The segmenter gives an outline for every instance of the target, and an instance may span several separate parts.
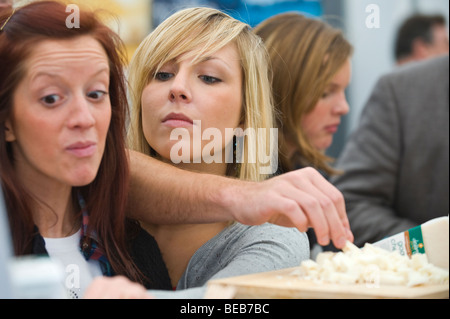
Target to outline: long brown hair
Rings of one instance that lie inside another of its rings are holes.
[[[12,96],[18,84],[25,75],[24,62],[33,50],[33,44],[46,39],[71,39],[84,35],[92,36],[102,45],[108,56],[110,67],[110,82],[109,93],[112,111],[111,121],[107,136],[104,154],[95,181],[84,187],[73,188],[73,200],[76,201],[76,193],[80,191],[85,200],[90,217],[88,231],[95,231],[115,273],[125,275],[134,281],[141,281],[140,272],[131,260],[126,243],[126,233],[130,224],[125,217],[125,206],[127,197],[129,176],[127,156],[125,150],[125,120],[128,107],[126,97],[126,89],[123,67],[125,60],[123,45],[118,36],[100,21],[94,12],[80,11],[80,28],[68,28],[65,23],[68,16],[65,4],[55,1],[39,1],[19,8],[13,13],[11,9],[0,12],[0,26],[6,24],[0,34],[0,175],[11,226],[15,252],[18,255],[31,254],[34,224],[32,213],[35,204],[31,195],[26,192],[14,172],[14,160],[12,156],[11,145],[5,141],[5,122],[12,110]]]
[[[315,148],[306,137],[301,125],[302,117],[313,109],[319,100],[327,85],[333,77],[351,55],[353,49],[340,30],[332,27],[326,23],[314,18],[309,18],[297,13],[287,13],[277,15],[266,20],[256,27],[254,31],[263,39],[269,52],[273,73],[272,86],[275,104],[278,115],[280,158],[281,167],[285,172],[293,169],[293,158],[289,158],[285,140],[287,139],[295,145],[302,165],[310,165],[329,174],[336,172],[329,166],[331,159]]]

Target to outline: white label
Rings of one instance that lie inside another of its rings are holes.
[[[389,251],[397,251],[402,255],[408,255],[407,251],[406,246],[405,232],[403,232],[384,239],[373,244],[375,246],[385,249]]]

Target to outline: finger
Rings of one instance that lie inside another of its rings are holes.
[[[118,295],[118,299],[151,299],[151,295],[146,292],[145,289],[132,288],[128,288],[125,290],[121,291],[119,297]]]
[[[283,197],[276,201],[278,207],[273,210],[275,212],[268,222],[281,226],[286,227],[295,227],[300,231],[305,233],[309,226],[308,220],[305,214],[300,207],[296,201],[292,199],[293,197]]]
[[[332,240],[334,244],[337,248],[342,248],[345,246],[347,233],[334,204],[321,190],[313,187],[311,187],[310,192],[314,195],[318,202],[317,205],[319,205],[323,213],[323,217],[327,226],[327,228],[323,225],[317,225],[314,218],[317,214],[314,211],[304,208],[308,217],[310,218],[316,233],[318,237],[319,244],[323,245],[327,245],[329,243],[329,239],[327,243],[327,237],[320,237],[322,231],[328,230],[328,235]],[[323,230],[319,228],[319,227],[323,227]],[[324,222],[321,219],[320,222]]]
[[[291,200],[289,203],[290,207],[285,208],[284,215],[292,220],[300,231],[306,231],[308,226],[314,228],[319,244],[323,245],[327,245],[330,240],[328,223],[325,217],[324,211],[320,205],[320,202],[317,198],[319,194],[323,198],[323,194],[317,190],[313,190],[317,188],[311,183],[309,174],[312,174],[306,170],[298,170],[281,176],[278,180],[277,189],[280,194],[284,197]]]
[[[305,190],[315,198],[318,200],[328,224],[331,237],[336,247],[343,248],[347,240],[353,240],[347,216],[345,210],[345,202],[342,194],[318,172],[311,168],[300,170],[297,171],[300,176],[294,181],[298,187]],[[320,244],[326,243],[326,237],[321,238],[317,232],[322,230],[315,225],[316,229],[315,230]],[[314,216],[308,213],[314,212],[314,207],[311,208],[303,207],[304,210],[307,214],[309,218]]]
[[[87,289],[83,297],[85,299],[95,299],[102,298],[105,294],[105,287],[107,283],[102,276],[98,278],[94,279]]]
[[[128,292],[126,299],[147,299],[149,296],[146,289],[141,285],[136,283],[133,283],[129,285],[129,288],[127,288]]]
[[[117,276],[115,277],[100,277],[93,280],[93,281],[86,291],[84,298],[87,299],[147,299],[152,297],[148,294],[146,289],[142,286],[136,283],[132,282],[126,278],[122,276]]]
[[[258,214],[247,214],[253,217],[251,220],[247,218],[244,220],[250,225],[258,225],[267,222],[285,227],[296,227],[302,232],[307,230],[309,224],[304,213],[294,198],[298,197],[298,190],[289,182],[284,178],[276,178],[257,184],[257,186],[264,186],[260,192],[265,195],[262,199],[257,201],[251,210],[252,212],[255,210],[259,212]],[[239,222],[243,223],[243,217]]]
[[[328,245],[330,241],[330,233],[332,225],[327,219],[327,214],[329,214],[320,203],[324,201],[324,199],[318,199],[323,196],[320,192],[312,187],[308,188],[308,193],[304,192],[301,193],[298,198],[298,203],[305,214],[309,222],[310,227],[314,229],[319,245]]]
[[[340,222],[343,226],[345,231],[344,237],[353,243],[354,237],[351,231],[350,224],[346,212],[344,196],[342,194],[339,190],[321,176],[321,178],[317,178],[313,179],[313,184],[327,194],[327,195],[332,202],[340,220]]]
[[[110,293],[110,299],[142,299],[147,297],[147,292],[145,288],[141,285],[137,283],[131,281],[125,277],[121,276],[116,276],[111,280]]]
[[[307,190],[299,201],[299,204],[305,213],[310,223],[316,234],[319,245],[328,245],[331,239],[332,239],[336,247],[341,248],[345,246],[347,232],[340,219],[334,203],[323,190],[318,188],[312,184],[309,185],[304,183],[302,187]]]
[[[345,207],[345,201],[343,196],[341,192],[333,185],[320,174],[313,175],[311,180],[313,184],[318,188],[322,190],[331,199],[335,206],[337,210],[339,216],[344,226],[349,226],[349,223]]]

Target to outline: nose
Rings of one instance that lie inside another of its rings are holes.
[[[180,102],[187,103],[191,101],[192,95],[189,84],[189,79],[186,73],[185,73],[180,70],[174,77],[170,87],[169,98],[170,102]]]
[[[95,119],[92,113],[93,107],[87,99],[87,97],[82,94],[74,97],[71,102],[70,106],[70,112],[68,122],[68,127],[72,129],[86,129],[92,127],[95,123]]]
[[[345,92],[341,93],[336,101],[336,102],[333,109],[334,113],[339,115],[342,116],[348,113],[350,110],[349,104],[348,104],[345,93],[343,93]]]

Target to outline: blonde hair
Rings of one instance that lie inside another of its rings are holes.
[[[275,107],[279,115],[279,139],[281,168],[285,171],[295,169],[294,164],[310,165],[329,174],[337,173],[328,164],[333,161],[321,151],[315,148],[306,137],[301,125],[301,121],[304,115],[313,110],[332,78],[352,54],[353,49],[340,30],[334,28],[322,21],[295,13],[286,13],[277,15],[266,20],[256,27],[254,31],[263,39],[269,52],[273,75],[272,87],[274,96]],[[300,158],[288,158],[286,139],[293,143],[298,151],[295,155]]]
[[[132,109],[129,134],[129,146],[133,149],[151,155],[151,148],[144,136],[142,126],[141,98],[143,90],[164,64],[177,59],[183,54],[186,59],[193,58],[193,63],[199,61],[207,55],[214,53],[230,43],[235,43],[237,47],[243,72],[243,99],[242,116],[245,129],[272,128],[275,124],[273,116],[273,106],[268,66],[268,55],[262,40],[254,34],[248,25],[237,20],[218,10],[207,8],[190,8],[175,13],[156,28],[140,45],[131,61],[129,72],[129,81]],[[227,174],[242,179],[257,181],[265,179],[266,175],[260,173],[261,163],[256,155],[256,163],[249,163],[245,159],[238,170],[227,169]],[[246,135],[245,140],[245,152],[246,158],[260,151],[270,150],[270,138],[258,133],[254,144]]]

